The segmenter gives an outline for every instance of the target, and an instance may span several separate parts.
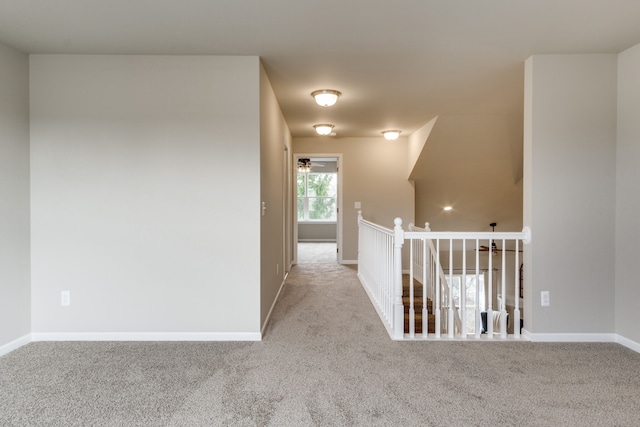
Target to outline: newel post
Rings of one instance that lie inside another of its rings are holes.
[[[394,230],[394,294],[394,338],[401,339],[404,337],[404,310],[402,296],[403,291],[402,282],[402,249],[404,241],[404,232],[402,228],[402,218],[397,218],[393,221],[395,225]]]

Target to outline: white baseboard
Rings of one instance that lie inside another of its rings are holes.
[[[311,239],[298,239],[298,242],[305,243],[336,243],[336,239],[317,239],[313,238]]]
[[[43,333],[35,332],[31,334],[31,340],[35,342],[38,341],[260,341],[262,337],[260,332],[117,332],[109,333],[99,332]]]
[[[636,352],[640,353],[640,343],[631,340],[620,335],[616,334],[616,340],[615,342],[628,348]]]
[[[30,343],[32,340],[31,333],[24,336],[16,339],[4,345],[0,346],[0,357],[5,355],[25,345]]]
[[[523,330],[522,335],[524,336],[532,342],[616,342],[616,333],[531,333],[527,330]]]
[[[343,260],[342,259],[341,264],[350,265],[357,265],[358,263],[358,261],[356,260]]]
[[[606,342],[617,343],[634,351],[640,353],[640,343],[634,341],[615,333],[577,333],[573,334],[565,333],[531,333],[524,328],[522,331],[522,336],[526,339],[532,342]]]
[[[264,336],[265,330],[267,326],[274,308],[278,300],[285,285],[286,280],[288,276],[288,272],[284,277],[281,284],[276,296],[272,304],[264,322],[261,329],[261,336]]]

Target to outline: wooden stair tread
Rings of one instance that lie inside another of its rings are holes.
[[[414,310],[415,334],[421,334],[422,330],[423,288],[421,284],[414,280]],[[404,316],[404,329],[405,333],[409,333],[409,318],[410,302],[409,293],[410,295],[409,279],[409,275],[403,275],[403,294]],[[428,324],[428,333],[435,333],[435,316],[433,313],[433,305],[431,300],[427,298]]]

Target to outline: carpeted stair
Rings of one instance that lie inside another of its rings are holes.
[[[415,322],[415,334],[422,334],[422,316],[423,298],[422,293],[423,289],[421,284],[414,280],[414,300]],[[403,275],[403,294],[404,316],[404,329],[405,333],[409,333],[409,316],[410,302],[409,275]],[[435,315],[433,314],[432,303],[431,299],[427,299],[428,321],[428,333],[435,333]]]

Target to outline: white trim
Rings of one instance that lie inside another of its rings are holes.
[[[296,181],[296,185],[291,190],[292,204],[293,242],[293,257],[292,264],[298,264],[298,258],[297,250],[298,234],[297,197],[297,161],[301,158],[336,158],[338,170],[337,206],[338,210],[336,221],[336,242],[338,251],[337,256],[337,260],[339,264],[345,264],[342,259],[343,249],[343,153],[297,153],[293,152],[293,158],[294,164],[291,169],[292,179],[292,183]]]
[[[350,265],[356,265],[358,264],[358,260],[342,260],[341,264]]]
[[[270,309],[262,326],[261,331],[261,336],[264,336],[265,330],[267,326],[274,308],[278,300],[285,285],[288,274],[289,273],[285,274],[280,287]]]
[[[31,334],[32,341],[137,341],[261,341],[261,332],[87,332],[41,333],[35,332]]]
[[[336,239],[318,239],[312,238],[310,239],[298,239],[298,243],[311,243],[315,242],[320,243],[337,243]]]
[[[299,219],[298,224],[307,225],[333,225],[337,225],[337,221],[314,220],[304,220],[300,221]]]
[[[615,342],[634,351],[638,353],[640,353],[640,343],[633,341],[618,334],[616,334],[615,337]]]
[[[531,333],[523,329],[523,335],[527,337],[532,342],[617,342],[616,338],[616,334],[612,333]]]
[[[12,341],[0,347],[0,357],[5,355],[25,345],[30,343],[32,340],[31,334],[26,334],[28,335],[23,336]]]
[[[375,299],[371,293],[370,289],[365,285],[365,281],[361,275],[357,273],[357,276],[362,287],[365,291],[368,297],[371,304],[377,313],[390,338],[395,341],[393,331],[388,323],[383,320],[385,316],[380,308],[375,301]]]

